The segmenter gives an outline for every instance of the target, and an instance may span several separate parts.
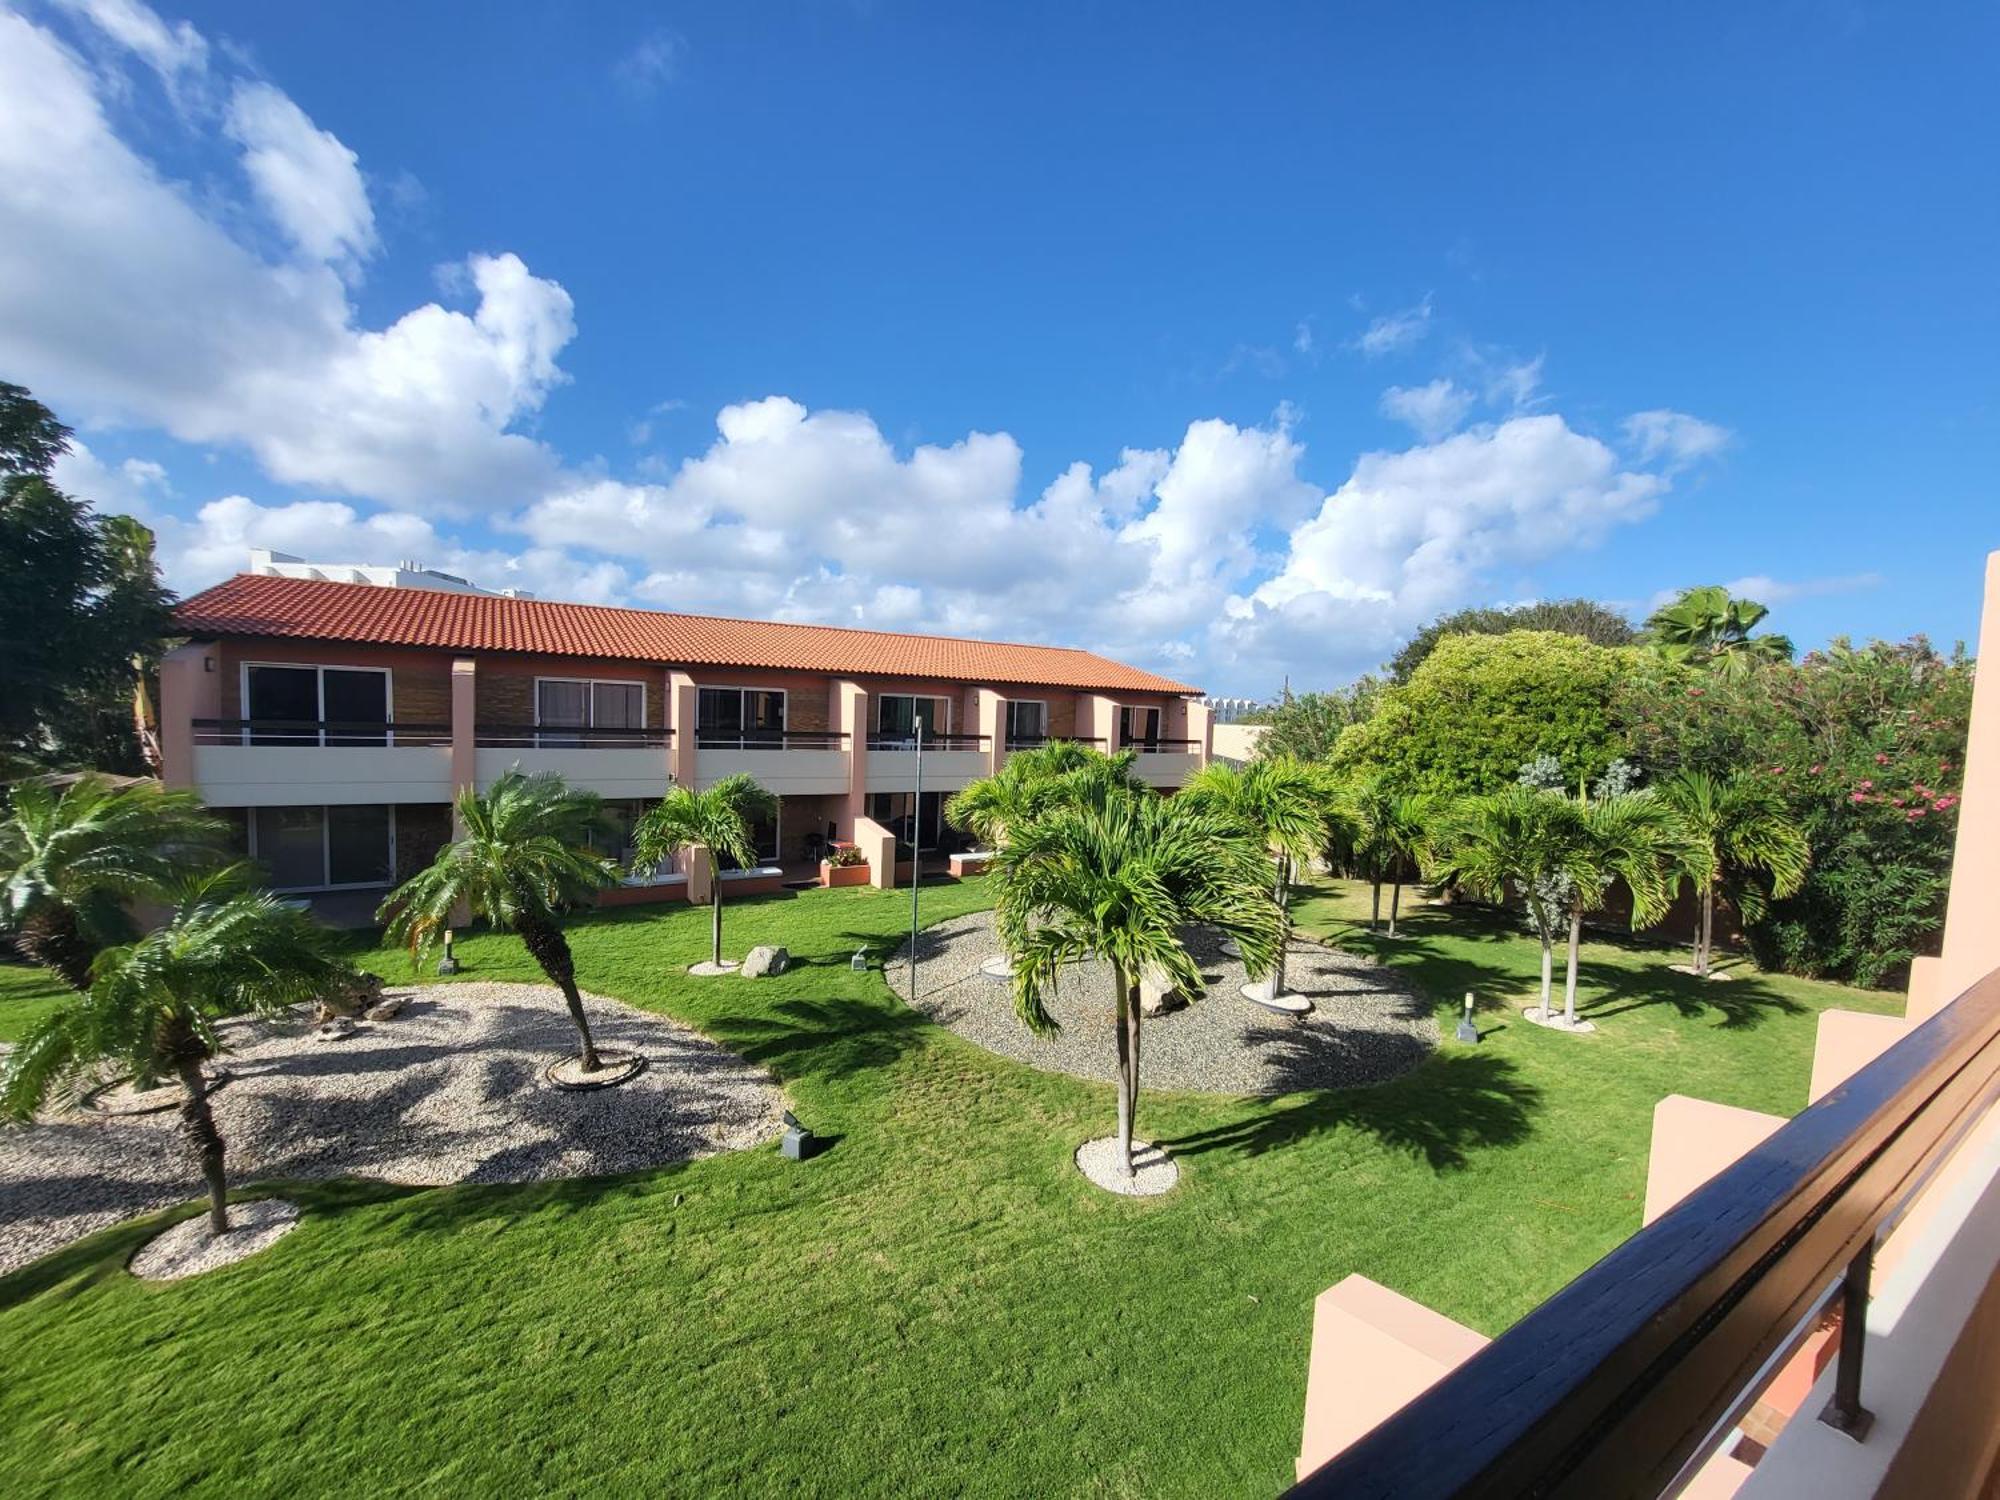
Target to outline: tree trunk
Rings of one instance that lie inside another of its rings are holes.
[[[1702,890],[1697,941],[1698,953],[1695,969],[1698,977],[1707,978],[1712,961],[1714,886],[1705,884]]]
[[[1541,941],[1541,1007],[1545,1018],[1548,1014],[1552,1000],[1552,960],[1553,944],[1551,934],[1545,929],[1538,927]]]
[[[518,929],[525,945],[545,974],[562,992],[571,1018],[580,1038],[580,1064],[586,1073],[599,1071],[602,1065],[593,1040],[575,981],[573,956],[565,938],[559,929],[535,920],[520,924]]]
[[[206,1093],[207,1085],[202,1073],[200,1056],[190,1049],[177,1058],[175,1069],[186,1094],[180,1108],[184,1130],[199,1159],[209,1196],[209,1219],[211,1231],[219,1235],[229,1231],[224,1163],[224,1143],[215,1124]]]
[[[92,964],[98,950],[82,934],[73,909],[59,902],[50,902],[42,905],[20,924],[17,941],[21,951],[30,961],[53,972],[71,989],[82,992],[89,988]]]
[[[1399,909],[1401,880],[1399,876],[1392,883],[1392,889],[1389,921],[1387,930],[1387,934],[1391,939],[1397,936],[1396,925]]]
[[[722,891],[718,861],[710,855],[710,883],[712,914],[712,964],[719,969],[722,962]]]
[[[1136,1134],[1136,1113],[1139,1091],[1143,1011],[1139,1001],[1138,984],[1131,987],[1131,999],[1127,1008],[1130,1039],[1129,1045],[1128,1084],[1129,1100],[1127,1111],[1129,1129]],[[1128,1176],[1131,1174],[1128,1152]]]
[[[1378,874],[1372,881],[1373,899],[1373,906],[1370,924],[1370,931],[1379,929],[1381,910],[1381,880]]]
[[[1565,1018],[1569,1024],[1574,1025],[1576,1018],[1575,1009],[1580,951],[1582,908],[1580,904],[1572,907],[1570,920],[1565,1001]]]
[[[1119,1158],[1125,1177],[1134,1176],[1132,1156],[1133,1099],[1131,1085],[1131,1035],[1128,1025],[1130,994],[1123,968],[1113,965],[1112,974],[1116,994],[1115,1024],[1117,1107],[1117,1129]]]

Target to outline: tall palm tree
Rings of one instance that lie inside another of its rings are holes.
[[[1725,588],[1713,585],[1687,589],[1674,601],[1658,610],[1646,620],[1647,636],[1656,651],[1668,660],[1711,667],[1727,676],[1741,676],[1759,662],[1790,660],[1794,646],[1788,637],[1773,633],[1754,636],[1750,633],[1769,613],[1768,607],[1748,599],[1732,599]]]
[[[776,799],[746,773],[727,776],[702,792],[679,784],[643,816],[634,830],[634,867],[652,868],[684,848],[700,844],[706,850],[712,910],[712,967],[722,968],[722,886],[719,859],[725,855],[738,865],[749,865],[755,858],[751,824],[772,814]]]
[[[1649,789],[1590,799],[1558,797],[1568,810],[1560,822],[1564,869],[1569,891],[1569,924],[1564,1025],[1574,1028],[1583,916],[1588,912],[1601,909],[1614,882],[1623,881],[1631,895],[1631,925],[1635,930],[1660,919],[1671,903],[1675,870],[1685,843],[1674,808]]]
[[[998,927],[1014,965],[1013,994],[1017,1014],[1032,1031],[1046,1035],[1058,1026],[1041,1001],[1045,988],[1053,988],[1061,965],[1095,955],[1109,966],[1113,980],[1119,1153],[1125,1175],[1133,1175],[1131,1150],[1140,1075],[1141,977],[1151,971],[1191,998],[1202,993],[1201,971],[1180,941],[1180,930],[1195,924],[1217,929],[1238,943],[1254,978],[1271,971],[1283,938],[1283,916],[1270,895],[1266,850],[1236,823],[1191,801],[1100,786],[1084,799],[1059,805],[1016,827],[996,857]]]
[[[1490,794],[1466,798],[1444,809],[1433,822],[1426,857],[1426,872],[1431,880],[1458,885],[1477,898],[1501,903],[1516,892],[1523,900],[1541,945],[1540,998],[1545,1014],[1552,1004],[1553,948],[1568,905],[1567,877],[1570,811],[1562,794],[1516,784]]]
[[[532,958],[562,994],[580,1039],[580,1065],[585,1074],[602,1070],[577,986],[573,955],[561,928],[561,908],[586,899],[617,879],[615,864],[587,847],[588,837],[602,825],[601,800],[596,794],[572,788],[554,773],[528,775],[510,768],[483,795],[469,786],[456,798],[455,811],[463,836],[441,848],[433,862],[392,892],[377,911],[390,940],[407,945],[419,961],[433,950],[460,909],[519,935]]]
[[[1380,777],[1363,780],[1350,788],[1346,798],[1353,829],[1348,847],[1372,885],[1371,931],[1381,925],[1382,890],[1385,883],[1392,885],[1388,935],[1393,938],[1400,904],[1400,889],[1407,871],[1420,865],[1428,836],[1429,824],[1436,815],[1436,800],[1419,793],[1398,792]]]
[[[228,1230],[224,1144],[208,1103],[203,1064],[226,1047],[216,1022],[238,1014],[276,1015],[352,976],[351,967],[335,953],[331,936],[302,912],[265,895],[232,891],[226,878],[193,888],[166,925],[127,945],[109,948],[100,955],[88,990],[43,1018],[9,1058],[0,1080],[0,1110],[20,1121],[92,1077],[104,1062],[120,1065],[139,1077],[173,1074],[182,1084],[181,1118],[208,1188],[210,1229],[219,1234]]]
[[[1289,893],[1296,871],[1324,851],[1335,837],[1352,838],[1356,826],[1336,784],[1324,769],[1289,756],[1256,760],[1241,768],[1215,761],[1188,776],[1179,799],[1232,823],[1264,849],[1275,865],[1274,897],[1289,933]],[[1273,972],[1272,995],[1283,993],[1285,954],[1281,943]]]
[[[137,931],[125,907],[135,899],[159,896],[190,868],[218,863],[227,825],[204,810],[193,794],[163,790],[156,782],[119,783],[91,773],[60,789],[48,783],[27,782],[13,788],[11,810],[0,826],[0,923],[17,928],[20,949],[30,960],[53,971],[74,991],[89,988],[92,962],[104,948],[132,940]]]
[[[1698,977],[1708,978],[1712,959],[1714,905],[1718,891],[1728,897],[1746,921],[1755,921],[1765,908],[1765,888],[1758,875],[1768,876],[1772,896],[1791,896],[1803,885],[1811,853],[1804,829],[1792,818],[1775,786],[1744,774],[1721,779],[1699,770],[1684,770],[1659,785],[1659,794],[1679,817],[1686,840],[1679,872],[1696,884],[1699,905],[1691,968]]]
[[[1138,752],[1129,750],[1107,754],[1073,741],[1056,740],[1034,748],[1010,753],[996,774],[974,780],[947,800],[942,811],[948,823],[973,835],[985,848],[996,849],[1005,841],[1008,828],[1029,819],[1055,801],[1079,794],[1096,783],[1115,784],[1136,788],[1141,785],[1133,769]]]

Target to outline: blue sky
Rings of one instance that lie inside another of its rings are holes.
[[[156,525],[170,582],[192,590],[232,571],[255,544],[341,561],[420,560],[551,596],[1086,644],[1237,694],[1345,681],[1443,608],[1582,592],[1643,612],[1663,590],[1742,579],[1796,638],[1972,634],[1982,554],[1998,544],[2000,129],[1989,101],[2000,19],[1989,5],[1437,6],[213,6],[0,2],[0,377],[31,385],[80,429],[66,484]]]

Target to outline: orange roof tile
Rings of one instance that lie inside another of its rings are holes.
[[[1078,649],[825,626],[753,621],[506,597],[261,575],[240,574],[183,602],[174,613],[177,630],[195,636],[266,637],[606,658],[666,665],[752,667],[849,674],[1041,685],[1089,690],[1194,694],[1200,689]]]

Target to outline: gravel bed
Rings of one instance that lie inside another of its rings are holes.
[[[1157,1196],[1170,1190],[1178,1183],[1179,1165],[1155,1144],[1137,1139],[1133,1141],[1133,1175],[1127,1178],[1119,1161],[1117,1137],[1094,1138],[1078,1148],[1075,1159],[1079,1170],[1097,1187],[1122,1196]]]
[[[1384,966],[1295,936],[1287,954],[1286,989],[1310,1000],[1312,1010],[1294,1020],[1245,999],[1237,991],[1248,979],[1242,961],[1224,957],[1213,933],[1193,930],[1185,938],[1209,991],[1180,1010],[1144,1019],[1142,1031],[1142,1080],[1148,1087],[1260,1095],[1379,1082],[1416,1066],[1437,1046],[1441,1034],[1431,1006]],[[1044,1005],[1063,1026],[1053,1038],[1035,1037],[1014,1014],[1008,983],[980,974],[980,963],[1001,950],[989,910],[946,921],[920,933],[918,1011],[992,1052],[1050,1071],[1109,1081],[1114,1077],[1113,1005],[1108,967],[1095,962],[1068,967]],[[907,943],[884,967],[891,989],[908,1000]]]
[[[576,1036],[558,991],[548,986],[471,982],[422,987],[395,1020],[363,1023],[343,1040],[318,1041],[309,1022],[226,1022],[232,1082],[211,1096],[233,1185],[264,1178],[364,1177],[411,1185],[519,1182],[620,1173],[755,1145],[777,1135],[783,1098],[767,1073],[685,1026],[607,998],[584,997],[594,1036],[603,1050],[643,1052],[650,1064],[635,1080],[617,1088],[588,1092],[560,1091],[541,1076],[553,1056],[575,1052]],[[72,1109],[23,1128],[0,1129],[0,1274],[107,1225],[196,1197],[203,1189],[175,1113],[121,1118]]]
[[[300,1206],[284,1199],[262,1199],[230,1206],[230,1232],[221,1236],[211,1232],[206,1213],[172,1227],[144,1245],[129,1262],[133,1274],[147,1280],[179,1280],[241,1261],[273,1245],[300,1223]]]

